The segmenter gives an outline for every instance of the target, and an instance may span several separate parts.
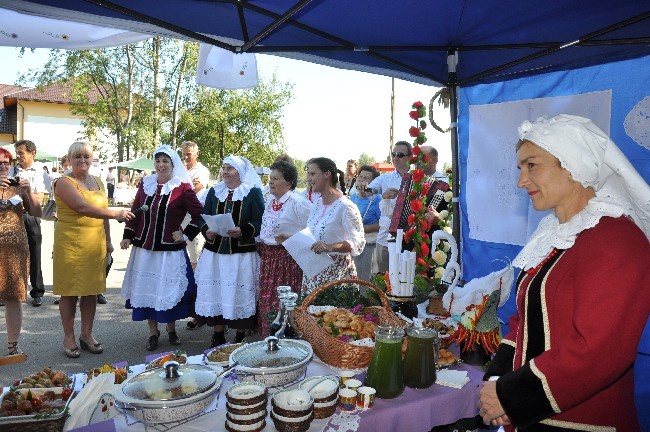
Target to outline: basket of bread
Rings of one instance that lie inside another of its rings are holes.
[[[392,325],[403,326],[404,322],[395,315],[391,309],[388,299],[381,289],[366,281],[354,279],[347,279],[330,282],[317,288],[306,297],[300,306],[296,307],[293,314],[297,329],[302,338],[311,344],[314,352],[322,361],[337,368],[354,369],[367,368],[372,358],[373,347],[354,343],[358,340],[374,340],[374,328],[378,325]],[[356,307],[352,310],[333,307],[315,311],[309,307],[319,294],[331,287],[353,284],[365,286],[375,291],[381,302],[381,306]]]

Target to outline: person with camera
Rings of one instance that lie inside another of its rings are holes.
[[[380,195],[374,194],[372,189],[368,187],[371,182],[380,175],[377,169],[370,165],[363,165],[359,169],[356,181],[356,187],[357,193],[350,197],[351,201],[357,206],[362,217],[366,245],[362,253],[357,256],[353,257],[356,266],[359,279],[370,281],[372,276],[377,272],[376,265],[375,250],[375,246],[379,229],[379,221],[381,217],[381,212],[379,208],[379,204],[382,199]]]
[[[33,193],[35,193],[41,203],[46,189],[46,185],[49,181],[49,177],[42,164],[35,161],[36,149],[34,142],[27,140],[19,140],[14,145],[18,163],[9,174],[8,176],[19,177],[28,181],[31,187]],[[43,302],[42,298],[45,292],[41,266],[41,246],[42,242],[41,223],[40,218],[27,213],[23,214],[23,221],[26,229],[30,256],[30,276],[32,304],[35,308],[41,306]]]
[[[0,364],[14,363],[27,359],[18,344],[22,325],[22,302],[26,300],[29,249],[26,230],[23,221],[23,215],[26,211],[33,217],[38,217],[41,213],[40,202],[37,195],[33,192],[29,182],[23,178],[19,179],[8,177],[12,160],[11,152],[0,148],[0,245],[0,260],[3,264],[0,268],[0,299],[5,305],[5,316],[9,356],[0,357]]]

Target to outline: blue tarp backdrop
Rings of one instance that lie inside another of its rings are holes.
[[[555,96],[566,96],[605,90],[612,90],[612,97],[610,133],[613,140],[630,160],[646,181],[650,181],[650,151],[637,143],[624,131],[624,121],[629,112],[639,103],[650,97],[650,56],[638,59],[618,62],[537,76],[486,85],[478,85],[461,88],[459,96],[460,171],[461,190],[466,192],[469,132],[471,127],[469,112],[469,106]],[[522,247],[512,245],[479,241],[469,238],[469,233],[466,195],[462,192],[460,197],[462,216],[462,247],[463,276],[467,281],[502,268],[504,259],[513,259]],[[650,430],[650,320],[640,343],[635,370],[637,407],[643,430]],[[514,291],[508,301],[498,312],[501,319],[506,323],[515,310]],[[516,164],[513,140],[512,163]],[[605,304],[603,312],[605,317],[607,312]],[[620,323],[612,322],[612,325],[625,325]],[[650,287],[639,287],[640,291]],[[615,350],[615,340],[611,347]]]

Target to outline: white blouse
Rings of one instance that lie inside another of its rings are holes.
[[[358,256],[363,251],[365,244],[365,238],[361,215],[356,205],[346,197],[342,196],[329,205],[324,205],[321,197],[312,204],[307,225],[310,229],[316,240],[331,243],[347,242],[351,247],[351,256]]]
[[[292,235],[306,227],[312,203],[294,191],[290,191],[283,195],[277,203],[283,203],[280,210],[273,210],[272,204],[275,197],[270,193],[266,199],[265,206],[260,233],[260,240],[266,244],[271,245],[276,245],[275,235],[280,234]]]

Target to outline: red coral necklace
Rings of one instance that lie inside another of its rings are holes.
[[[277,211],[276,212],[281,210],[285,202],[289,200],[288,199],[284,202],[279,202],[274,198],[272,201],[272,207],[273,211]]]
[[[541,268],[555,256],[557,255],[558,251],[558,249],[554,248],[552,250],[547,257],[542,260],[536,267],[526,270],[527,274],[531,276],[535,275]]]

